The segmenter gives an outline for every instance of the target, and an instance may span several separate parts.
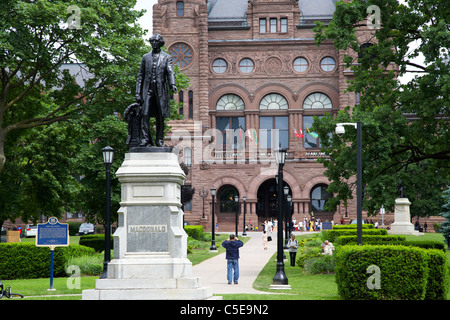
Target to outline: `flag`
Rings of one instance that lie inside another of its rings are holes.
[[[316,139],[320,136],[316,133],[309,130],[311,129],[307,128],[307,132],[311,135],[314,136],[312,137]]]
[[[250,140],[253,141],[253,138],[250,132],[250,129],[248,129],[247,132],[247,134]]]
[[[253,141],[255,140],[257,145],[258,143],[257,138],[257,134],[255,129],[251,129],[253,130],[253,136],[252,133],[251,134],[250,129],[248,129],[247,132],[247,134],[250,140]]]
[[[253,136],[256,142],[256,144],[258,144],[257,135],[256,131],[257,130],[253,129]]]
[[[305,137],[304,136],[301,129],[300,130],[300,135],[296,130],[294,126],[293,127],[294,133],[296,137],[301,138]]]

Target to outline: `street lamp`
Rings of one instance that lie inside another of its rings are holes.
[[[234,198],[236,205],[235,222],[235,235],[237,238],[238,234],[238,218],[239,202],[239,196],[237,195],[236,194]]]
[[[246,224],[245,220],[246,210],[246,197],[244,194],[243,199],[243,207],[244,205],[243,212],[243,231],[242,236],[247,236],[246,231]]]
[[[385,226],[384,223],[384,219],[385,209],[383,205],[382,206],[380,209],[380,213],[382,218],[382,228],[383,230]]]
[[[284,209],[285,229],[285,240],[284,249],[289,249],[288,245],[289,237],[288,215],[287,210],[287,197],[289,192],[289,188],[286,184],[283,189],[284,194],[283,201]]]
[[[205,212],[204,207],[205,203],[205,199],[208,195],[208,191],[205,191],[203,186],[203,188],[200,192],[199,190],[199,195],[203,200],[203,204],[202,219],[205,219]]]
[[[215,205],[214,200],[214,198],[216,194],[216,188],[211,188],[210,190],[212,198],[212,215],[211,213],[212,219],[212,238],[211,242],[210,251],[217,251],[217,248],[215,244],[215,224],[214,219],[215,221],[214,210]]]
[[[292,197],[291,195],[287,195],[286,200],[287,198],[287,215],[289,218],[289,228],[294,231],[295,229],[294,225],[291,226],[292,220]]]
[[[288,279],[285,274],[284,270],[283,253],[283,223],[282,225],[283,217],[283,186],[282,188],[283,180],[283,167],[285,163],[286,154],[287,150],[280,147],[275,152],[275,159],[278,166],[278,181],[279,181],[277,185],[278,189],[277,193],[278,195],[278,219],[277,242],[277,264],[276,273],[273,279],[273,285],[288,285]]]
[[[345,130],[344,126],[349,125],[355,127],[357,131],[357,244],[360,245],[362,244],[362,122],[358,121],[357,123],[340,123],[336,124],[335,133],[340,136],[344,134]]]
[[[106,199],[105,222],[105,248],[104,257],[103,272],[100,278],[105,280],[107,277],[107,273],[108,263],[110,262],[111,240],[111,221],[110,223],[111,217],[111,196],[110,189],[111,191],[110,169],[114,156],[114,149],[109,146],[102,149],[104,163],[106,167]]]

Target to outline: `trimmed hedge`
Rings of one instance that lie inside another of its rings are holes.
[[[345,225],[333,225],[332,229],[340,230],[341,229],[355,229],[357,228],[357,224],[349,224]],[[362,229],[374,229],[374,225],[372,224],[362,224]]]
[[[85,235],[80,237],[79,244],[88,247],[93,248],[96,252],[100,252],[104,251],[105,247],[105,238],[104,234],[96,234],[92,235]],[[113,237],[111,234],[111,244],[112,250],[114,245]]]
[[[194,239],[198,240],[202,239],[204,235],[203,226],[199,225],[186,225],[184,228],[184,229],[188,236]]]
[[[399,243],[403,244],[406,238],[400,235],[362,235],[362,244],[382,244],[383,242],[387,244],[392,244]],[[351,235],[349,236],[339,236],[334,244],[335,245],[342,245],[357,244],[357,235]]]
[[[338,292],[341,298],[351,300],[398,300],[445,299],[448,288],[447,283],[447,263],[445,255],[442,251],[395,245],[379,245],[355,246],[342,246],[336,254],[336,281],[338,288]],[[377,266],[380,271],[380,287],[372,289],[368,288],[369,277],[375,274],[367,273],[368,266]]]
[[[36,247],[34,243],[4,243],[0,244],[0,279],[4,280],[21,279],[45,278],[50,276],[51,254],[51,250],[47,247]],[[94,254],[94,250],[80,245],[70,245],[67,247],[57,247],[54,251],[54,277],[66,276],[65,265],[68,260],[72,257]]]
[[[400,235],[362,235],[362,245],[395,245],[412,246],[419,247],[425,249],[435,249],[442,250],[445,254],[446,250],[444,243],[439,241],[423,240],[414,240],[406,241],[404,236]],[[357,235],[353,236],[341,236],[336,239],[335,246],[344,245],[353,245],[357,243]]]
[[[331,230],[326,230],[322,231],[322,240],[328,240],[331,242],[335,242],[338,237],[343,236],[349,236],[358,234],[356,229],[333,229]],[[362,235],[387,235],[387,230],[383,229],[363,229],[362,231]]]

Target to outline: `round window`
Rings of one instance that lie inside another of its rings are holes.
[[[254,64],[253,61],[247,58],[245,58],[241,60],[239,64],[240,71],[244,73],[248,73],[252,72],[254,68]]]
[[[173,60],[174,64],[178,65],[181,69],[188,67],[192,62],[193,60],[193,52],[192,48],[188,45],[184,43],[175,43],[170,47],[169,52]]]
[[[331,57],[326,57],[321,60],[320,65],[323,71],[329,72],[334,70],[336,64],[335,60]]]
[[[213,64],[213,68],[214,72],[219,73],[224,73],[227,69],[227,62],[223,59],[219,59],[221,58],[214,60]]]
[[[306,59],[302,57],[298,57],[300,58],[296,58],[293,63],[294,70],[298,72],[302,72],[306,71],[308,67],[308,63]]]

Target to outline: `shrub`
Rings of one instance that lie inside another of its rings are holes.
[[[92,248],[97,252],[102,252],[105,248],[105,239],[104,234],[96,234],[94,235],[85,235],[80,237],[79,244],[88,247]],[[113,250],[113,245],[114,241],[111,235],[111,244]]]
[[[100,254],[92,254],[90,255],[85,255],[76,257],[72,257],[67,261],[65,265],[65,269],[68,270],[67,268],[72,265],[77,265],[80,269],[80,275],[85,275],[98,276],[102,274],[103,270],[104,255]],[[73,274],[67,274],[70,276]]]
[[[335,230],[348,229],[355,229],[357,228],[357,224],[348,224],[346,225],[333,225],[333,228],[331,228]],[[362,229],[374,229],[374,225],[372,224],[362,224]]]
[[[405,237],[400,235],[363,235],[362,238],[362,243],[365,244],[381,244],[383,243],[388,244],[392,244],[399,243],[403,244],[405,240]],[[352,235],[350,236],[339,236],[336,240],[335,245],[343,245],[356,244],[357,242],[357,237],[356,235]]]
[[[25,279],[49,277],[51,260],[51,250],[46,247],[36,247],[34,243],[7,243],[0,244],[0,279],[4,280],[19,279]],[[54,276],[66,276],[65,265],[70,257],[93,254],[95,250],[79,245],[71,245],[67,247],[56,247],[54,253]]]
[[[428,249],[430,250],[425,250],[427,254],[427,260],[429,271],[425,300],[445,300],[447,295],[448,287],[449,283],[449,279],[447,267],[447,260],[444,252],[441,250]]]
[[[439,249],[446,253],[445,244],[439,241],[423,240],[414,240],[406,241],[404,236],[400,235],[362,235],[362,245],[396,245],[411,246],[418,247],[426,249]],[[335,245],[349,245],[357,243],[357,236],[341,236],[336,239]]]
[[[442,251],[403,246],[403,245],[365,245],[361,246],[342,246],[336,254],[336,280],[339,295],[344,299],[382,299],[389,300],[393,299],[410,300],[437,299],[445,299],[447,292],[448,280],[445,256]],[[368,282],[371,273],[367,274],[367,268],[374,265],[380,268],[380,289],[369,289]]]
[[[186,225],[184,228],[184,229],[188,236],[194,239],[198,240],[202,240],[204,235],[203,226],[199,225]]]
[[[333,230],[322,231],[322,240],[328,240],[331,242],[335,242],[338,237],[341,236],[345,236],[356,235],[358,230],[354,229],[331,229]],[[383,229],[363,229],[362,232],[363,235],[387,235],[387,230]]]
[[[76,236],[78,234],[79,228],[80,227],[82,223],[80,222],[67,222],[69,227],[69,235],[72,236]]]
[[[304,269],[307,273],[314,274],[333,273],[335,269],[335,256],[333,255],[321,255],[314,257],[305,259],[304,265]]]

